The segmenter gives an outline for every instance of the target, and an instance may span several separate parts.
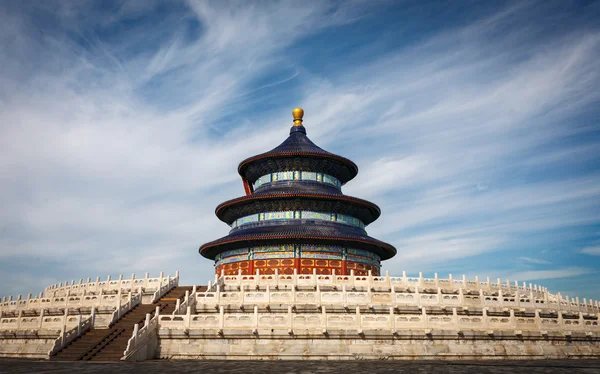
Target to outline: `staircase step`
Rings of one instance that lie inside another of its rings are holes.
[[[185,296],[186,291],[191,291],[194,287],[175,287],[167,293],[155,303],[150,305],[138,305],[126,313],[109,328],[105,329],[98,329],[90,330],[74,340],[51,358],[57,360],[72,360],[111,361],[120,360],[132,335],[135,324],[144,325],[147,313],[153,315],[158,305],[160,313],[172,312],[175,308],[177,300],[182,300]],[[206,290],[206,286],[201,286],[196,289],[200,291]]]

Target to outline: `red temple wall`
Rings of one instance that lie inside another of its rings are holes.
[[[257,269],[262,274],[274,274],[276,268],[280,274],[293,274],[295,268],[298,274],[312,274],[315,269],[317,274],[333,274],[333,270],[340,275],[350,275],[352,269],[355,275],[367,275],[370,269],[373,275],[380,275],[380,268],[376,266],[372,265],[349,261],[339,260],[306,259],[298,258],[286,258],[284,259],[275,259],[253,260],[241,261],[224,264],[216,267],[216,274],[220,275],[223,270],[225,275],[237,275],[240,269],[243,275],[255,274]]]

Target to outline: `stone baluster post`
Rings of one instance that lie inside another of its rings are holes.
[[[482,327],[487,330],[489,329],[489,321],[487,313],[487,307],[484,307],[482,310]]]
[[[409,285],[408,284],[406,273],[407,272],[403,270],[402,273],[402,284],[405,286]]]
[[[184,319],[184,325],[185,331],[189,331],[189,330],[191,327],[191,316],[192,311],[191,306],[188,306],[186,309],[186,315]]]
[[[564,321],[563,317],[563,313],[564,312],[560,311],[558,313],[558,323],[561,329],[561,331],[565,332]]]
[[[63,322],[63,327],[66,327],[69,311],[69,309],[67,308],[64,309]]]
[[[452,313],[453,323],[455,327],[455,329],[458,333],[460,330],[459,321],[456,307],[453,307],[452,309]]]
[[[434,285],[437,289],[439,286],[439,282],[438,273],[434,273]]]
[[[511,328],[516,329],[516,320],[513,307],[509,311],[510,315],[509,319],[509,323],[511,327]]]
[[[42,329],[43,323],[44,318],[45,310],[46,309],[42,308],[40,310],[40,315],[38,328],[41,329]]]
[[[418,285],[421,287],[425,286],[424,285],[423,273],[421,272],[419,272],[419,280]]]
[[[121,292],[123,281],[123,274],[121,274],[119,275],[118,284],[117,282],[119,292]]]
[[[135,273],[132,273],[132,275],[130,279],[129,286],[129,287],[132,291],[134,289],[135,279]]]
[[[137,345],[139,330],[139,323],[137,323],[134,325],[133,336],[133,347],[131,347],[135,350],[136,347],[137,349]]]
[[[292,295],[292,304],[294,307],[297,301],[296,287],[294,284],[291,289]]]
[[[475,276],[475,279],[476,289],[480,289],[480,285],[479,276]]]
[[[487,283],[486,287],[488,291],[492,289],[491,284],[491,282],[490,277],[486,277],[486,281]]]
[[[79,314],[77,316],[77,336],[81,335],[81,324],[82,316],[83,315]]]
[[[119,288],[119,292],[117,296],[117,318],[118,320],[121,316],[121,297],[120,290]]]
[[[176,302],[175,310],[171,313],[174,315],[179,314],[181,305],[180,300],[181,299],[177,299]]]
[[[534,314],[535,312],[534,318],[535,324],[538,330],[538,331],[542,331],[542,324],[540,314],[540,310],[539,309],[535,309]]]

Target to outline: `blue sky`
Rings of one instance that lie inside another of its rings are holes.
[[[227,234],[229,228],[214,216],[214,208],[223,201],[244,194],[236,166],[244,158],[271,149],[285,139],[292,122],[291,108],[304,107],[308,136],[319,146],[354,160],[360,168],[358,177],[343,188],[344,193],[373,201],[383,209],[382,217],[368,228],[368,234],[396,245],[399,255],[383,264],[391,274],[462,275],[509,279],[544,285],[556,293],[600,299],[600,2],[584,1],[459,1],[450,6],[440,1],[248,2],[144,1],[6,1],[0,3],[0,234],[0,295],[35,292],[52,283],[87,277],[180,270],[182,284],[204,284],[212,275],[213,264],[197,253],[199,245]]]

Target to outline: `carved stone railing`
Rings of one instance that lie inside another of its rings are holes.
[[[139,328],[139,324],[135,324],[132,336],[128,341],[126,349],[123,353],[122,360],[133,361],[143,361],[152,357],[155,346],[157,343],[157,336],[159,313],[160,308],[157,305],[154,316],[152,319],[150,314],[146,314],[146,319],[143,327]]]
[[[153,296],[152,303],[156,302],[168,292],[175,287],[177,287],[179,282],[179,274],[180,273],[176,272],[176,276],[174,278],[168,277],[168,281],[159,288],[156,291]]]
[[[30,293],[25,299],[19,294],[14,301],[12,296],[4,297],[0,301],[0,311],[6,312],[20,310],[50,308],[92,306],[108,306],[109,304],[104,303],[115,296],[106,296],[106,294],[114,295],[115,292],[125,293],[130,292],[137,292],[140,288],[146,292],[154,292],[169,282],[172,277],[164,277],[162,271],[159,277],[153,278],[148,277],[148,272],[145,278],[136,279],[134,273],[130,279],[122,279],[122,275],[116,280],[110,280],[110,275],[104,282],[97,278],[96,282],[91,282],[89,277],[87,284],[80,280],[78,284],[65,282],[47,287],[44,291],[34,298]],[[179,279],[178,272],[176,272],[175,278]]]
[[[76,316],[77,322],[75,327],[67,330],[67,326],[63,324],[60,335],[55,341],[53,346],[48,353],[48,358],[54,355],[73,340],[84,333],[89,330],[93,327],[94,323],[95,313],[93,308],[92,313],[88,318],[82,320],[82,316],[80,315]]]
[[[405,271],[401,277],[383,276],[326,275],[306,274],[298,274],[282,275],[277,272],[273,274],[231,275],[223,275],[215,278],[214,284],[209,283],[209,291],[216,292],[217,287],[222,291],[226,291],[244,288],[249,289],[268,287],[282,289],[324,286],[351,289],[395,289],[399,291],[403,289],[412,292],[431,293],[431,291],[444,294],[444,291],[462,292],[464,303],[483,306],[547,308],[567,311],[600,312],[600,302],[584,299],[581,303],[578,297],[572,298],[559,294],[551,294],[545,287],[523,283],[520,287],[516,281],[512,285],[508,280],[502,284],[499,279],[494,283],[489,280],[483,282],[477,277],[473,280],[467,280],[464,274],[460,280],[454,279],[451,274],[447,279],[438,278],[436,273],[435,278],[424,278],[421,273],[416,277],[407,277]],[[477,295],[471,295],[474,291]]]
[[[347,290],[345,285],[339,290],[321,291],[317,284],[315,291],[305,290],[297,290],[293,287],[279,290],[267,285],[265,290],[245,290],[245,285],[241,286],[242,291],[221,291],[218,284],[215,292],[196,292],[191,299],[195,299],[196,310],[200,310],[202,306],[237,305],[241,306],[245,304],[256,305],[282,304],[299,305],[306,304],[345,307],[349,305],[364,305],[387,306],[413,306],[417,307],[432,306],[447,307],[514,308],[549,310],[558,310],[569,312],[600,313],[600,308],[596,305],[587,304],[577,305],[549,303],[546,298],[535,298],[534,294],[524,295],[503,296],[500,290],[500,296],[485,296],[482,289],[478,294],[464,294],[462,289],[458,289],[456,293],[443,293],[441,288],[434,293],[426,293],[415,288],[414,292],[396,292],[394,285],[389,291],[357,291]],[[181,314],[186,308],[179,308],[175,314]]]
[[[194,309],[196,305],[197,299],[196,294],[197,294],[196,290],[196,286],[193,286],[192,292],[186,291],[185,296],[183,302],[178,299],[176,303],[175,309],[172,314],[177,315],[183,314],[187,311],[188,307]]]
[[[61,283],[47,287],[44,292],[44,296],[57,295],[61,296],[69,294],[83,294],[84,291],[91,292],[109,291],[114,290],[138,290],[140,287],[146,290],[154,290],[160,288],[167,280],[162,271],[159,277],[150,278],[147,272],[144,278],[136,278],[134,273],[130,279],[124,279],[121,274],[118,279],[112,280],[109,275],[106,280],[101,281],[99,277],[93,283],[89,277],[85,283],[82,278],[77,285],[74,280],[70,282]]]
[[[39,315],[35,316],[23,316],[20,310],[17,316],[4,317],[0,318],[0,331],[23,330],[35,330],[39,331],[43,330],[48,331],[60,331],[65,325],[67,329],[69,329],[78,323],[78,318],[80,314],[69,314],[69,309],[64,309],[63,315],[47,314],[45,310],[41,310]],[[95,315],[95,308],[92,308],[90,313]]]
[[[245,285],[250,287],[271,285],[272,286],[312,286],[323,285],[355,287],[411,287],[451,289],[456,289],[460,288],[477,290],[481,289],[492,292],[500,290],[511,293],[519,291],[541,293],[547,289],[540,286],[523,283],[519,285],[516,281],[511,284],[508,280],[503,284],[499,277],[496,282],[492,282],[489,277],[484,281],[480,281],[478,276],[473,280],[468,280],[464,274],[461,279],[454,279],[451,273],[447,279],[440,278],[435,274],[434,278],[424,278],[420,272],[419,277],[407,277],[405,271],[401,277],[388,276],[375,276],[367,275],[363,276],[347,275],[287,274],[278,274],[277,270],[274,274],[261,274],[258,270],[256,274],[246,275],[221,275],[215,279],[215,285],[223,285],[238,286]]]
[[[458,333],[466,330],[473,331],[483,331],[489,334],[502,331],[508,331],[518,335],[524,331],[546,334],[550,331],[569,335],[573,332],[583,332],[589,335],[600,333],[599,319],[585,319],[581,312],[577,318],[563,318],[563,314],[559,312],[557,318],[542,318],[536,310],[534,316],[526,317],[515,316],[514,311],[510,310],[509,315],[499,316],[489,316],[485,308],[480,315],[458,314],[456,307],[446,314],[435,313],[429,315],[424,308],[420,314],[402,314],[390,306],[388,314],[365,312],[358,307],[348,313],[328,313],[326,307],[321,307],[320,313],[296,313],[290,305],[286,313],[275,312],[263,313],[256,306],[253,313],[225,313],[225,309],[221,306],[218,313],[193,314],[189,311],[184,315],[161,315],[158,322],[160,330],[215,330],[220,335],[225,330],[247,330],[254,333],[258,330],[286,329],[291,334],[309,330],[318,331],[325,334],[329,330],[342,330],[361,334],[367,330],[377,330],[391,334],[404,330],[420,330],[426,333],[432,330],[452,330]]]
[[[141,290],[138,294],[132,295],[130,292],[128,295],[128,300],[124,305],[119,304],[116,309],[113,313],[111,319],[109,323],[109,327],[115,323],[125,314],[136,306],[140,304],[142,300],[142,293]]]

